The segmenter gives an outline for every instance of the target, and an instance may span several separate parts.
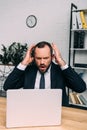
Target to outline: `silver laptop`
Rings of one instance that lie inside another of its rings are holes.
[[[14,90],[8,90],[7,93],[7,102],[6,119],[6,127],[8,128],[15,127],[19,127],[36,126],[49,126],[60,125],[61,123],[61,113],[62,95],[62,90],[60,89],[27,89],[21,89],[17,90],[18,89]]]

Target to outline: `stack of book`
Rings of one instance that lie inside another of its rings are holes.
[[[75,31],[74,34],[74,46],[72,47],[77,48],[84,48],[84,44],[85,36],[85,32],[83,31],[79,32]]]
[[[69,94],[70,102],[74,104],[86,105],[87,107],[87,93],[85,94],[79,94],[75,92],[70,92]]]

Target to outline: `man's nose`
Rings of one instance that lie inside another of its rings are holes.
[[[44,59],[41,59],[40,63],[41,62],[42,65],[44,63]]]

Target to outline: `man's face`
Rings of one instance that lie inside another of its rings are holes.
[[[42,48],[40,48],[36,47],[35,52],[35,58],[34,56],[35,60],[37,66],[40,71],[40,72],[44,73],[48,68],[52,60],[51,51],[50,53],[50,48],[46,45]]]

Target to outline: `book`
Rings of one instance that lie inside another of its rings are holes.
[[[85,32],[83,31],[79,32],[75,31],[74,34],[74,44],[73,42],[74,46],[72,47],[77,48],[84,48],[84,44],[85,36]]]
[[[76,102],[76,104],[82,104],[82,103],[79,98],[77,93],[73,92],[74,97]]]
[[[69,95],[71,103],[76,104],[76,102],[75,98],[72,91],[71,93],[70,91]]]
[[[83,103],[80,97],[79,98],[79,94],[76,94],[77,98],[79,103],[77,103],[83,105]]]
[[[87,49],[87,32],[85,33],[84,44],[84,48]]]
[[[78,48],[84,48],[84,45],[85,33],[86,32],[82,31],[80,32],[79,33],[79,39],[78,44]]]
[[[79,95],[80,100],[82,101],[84,105],[87,105],[87,101],[84,97],[83,95]]]
[[[76,32],[75,30],[74,35],[74,45],[73,46],[74,48],[78,48],[78,44],[79,36],[79,32]]]
[[[77,27],[78,29],[82,29],[83,28],[81,19],[80,14],[80,12],[77,12],[76,15],[77,23]]]
[[[85,29],[87,29],[87,25],[85,17],[85,15],[84,11],[80,11],[80,15],[82,24],[82,28]]]
[[[72,29],[77,29],[77,18],[75,17],[77,17],[76,13],[78,12],[72,12]]]
[[[76,104],[83,104],[80,100],[76,92],[70,92],[69,94],[71,103]]]

